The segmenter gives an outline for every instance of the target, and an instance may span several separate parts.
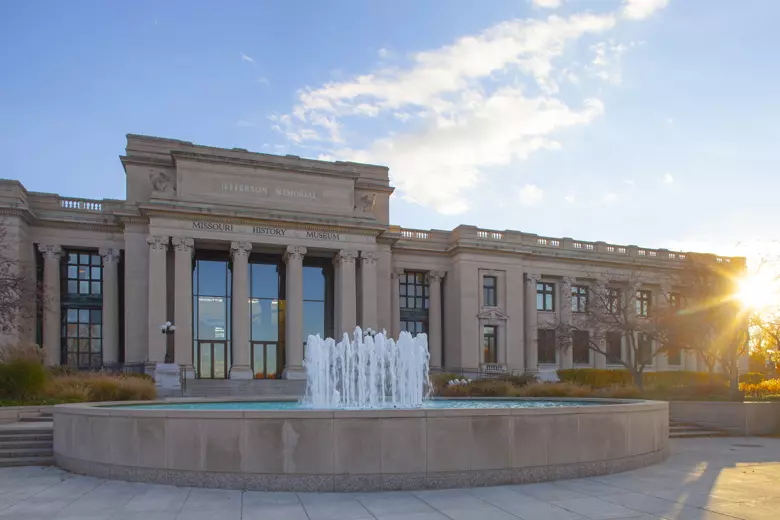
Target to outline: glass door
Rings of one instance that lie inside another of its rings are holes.
[[[280,379],[284,364],[283,356],[283,352],[280,352],[279,343],[275,342],[258,342],[252,341],[251,360],[253,369],[254,377],[260,379]]]
[[[197,343],[197,359],[198,377],[204,379],[223,379],[227,378],[228,371],[227,356],[227,345],[225,341],[212,341],[204,340]]]

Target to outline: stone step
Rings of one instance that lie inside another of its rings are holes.
[[[42,448],[24,448],[0,449],[0,459],[7,458],[24,458],[47,457],[53,457],[53,450],[52,446]]]
[[[20,440],[10,440],[0,439],[0,450],[6,450],[22,448],[28,448],[32,449],[39,448],[46,448],[51,449],[53,445],[53,439],[50,438],[46,440],[30,440],[25,438]]]
[[[36,433],[34,434],[20,434],[4,435],[0,434],[0,445],[6,442],[35,442],[39,441],[53,443],[53,433]]]
[[[721,437],[728,436],[728,433],[719,431],[711,430],[696,430],[694,431],[688,431],[670,432],[670,438],[685,438],[708,437]]]
[[[6,458],[0,457],[0,467],[25,466],[48,466],[54,464],[54,458],[51,456],[45,456],[41,457],[13,458]]]
[[[53,433],[53,428],[49,427],[50,428],[31,428],[27,429],[23,428],[18,428],[3,430],[5,429],[0,429],[0,439],[4,439],[10,437],[27,436],[31,436],[46,435],[51,436]]]
[[[22,416],[24,417],[20,417],[19,421],[22,422],[52,422],[53,420],[52,416]]]

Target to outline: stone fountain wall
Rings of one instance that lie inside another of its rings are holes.
[[[57,465],[67,470],[97,477],[175,485],[260,490],[325,491],[397,490],[478,486],[535,482],[609,474],[657,463],[668,456],[668,403],[623,400],[609,405],[548,408],[324,411],[299,410],[265,411],[143,410],[127,408],[105,408],[85,404],[61,405],[54,408],[54,448]]]

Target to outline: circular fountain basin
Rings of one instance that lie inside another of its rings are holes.
[[[214,399],[169,401],[152,403],[115,403],[58,405],[54,410],[54,449],[57,465],[69,471],[105,478],[189,486],[260,490],[311,491],[371,491],[480,486],[537,482],[608,474],[657,463],[668,455],[668,403],[647,401],[586,399],[576,400],[532,399],[434,399],[415,409],[318,410],[287,400],[243,401]]]

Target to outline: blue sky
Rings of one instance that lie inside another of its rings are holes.
[[[151,134],[228,148],[387,164],[396,190],[391,209],[392,222],[408,227],[450,229],[460,224],[657,247],[749,254],[773,245],[780,216],[775,197],[780,187],[775,146],[780,139],[776,23],[780,2],[708,0],[451,0],[220,2],[170,1],[101,2],[0,2],[0,177],[20,179],[28,189],[92,198],[124,198],[124,177],[119,159],[127,133]]]

